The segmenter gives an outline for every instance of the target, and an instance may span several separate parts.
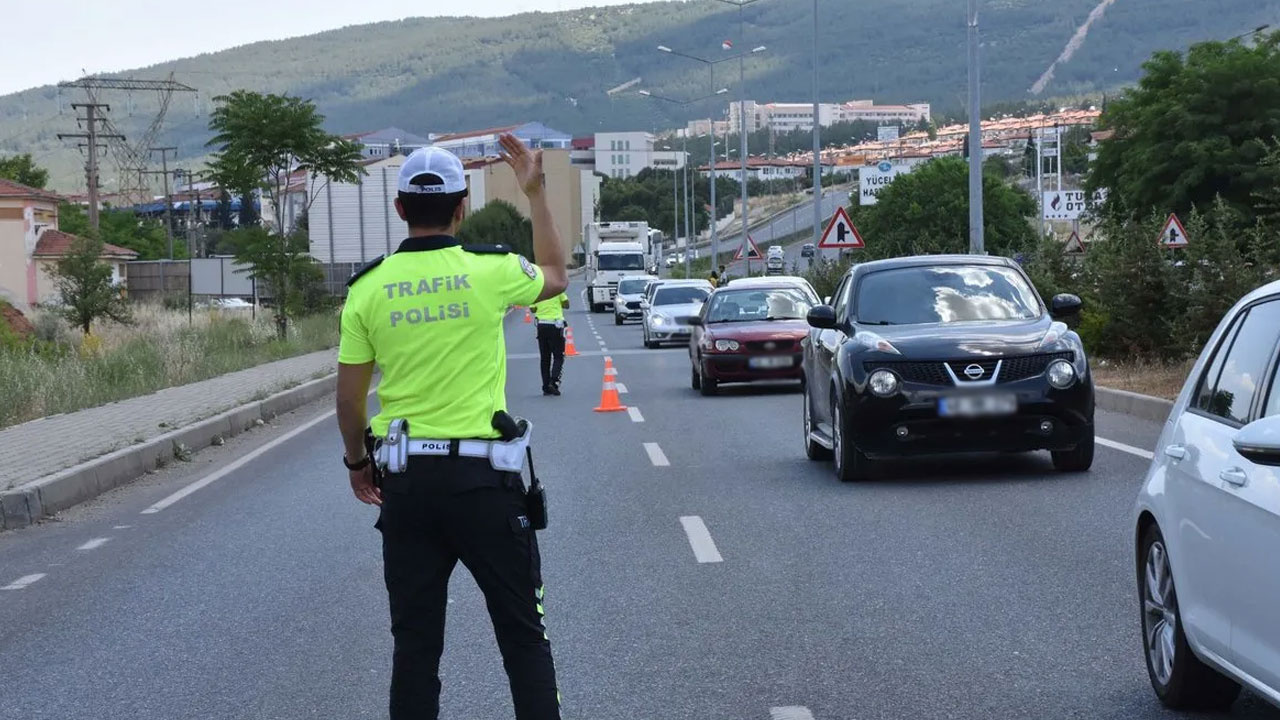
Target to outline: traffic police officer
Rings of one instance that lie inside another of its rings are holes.
[[[558,295],[567,287],[566,258],[551,216],[544,186],[541,157],[508,134],[501,137],[502,154],[530,202],[536,265],[500,247],[463,247],[454,236],[464,216],[467,188],[462,162],[445,150],[429,147],[410,154],[400,169],[395,210],[409,225],[410,235],[391,256],[367,265],[352,278],[341,321],[337,408],[351,487],[359,501],[380,506],[385,581],[389,596],[394,647],[390,694],[391,720],[433,720],[439,715],[439,661],[443,647],[448,578],[459,560],[467,567],[484,594],[508,677],[518,720],[547,720],[560,718],[553,658],[543,624],[543,587],[538,549],[520,473],[495,469],[488,447],[499,436],[494,418],[505,417],[506,356],[502,322],[508,305],[528,306]],[[384,473],[379,486],[365,443],[367,394],[376,361],[382,374],[378,389],[380,411],[367,425],[373,437],[381,438],[403,419],[409,439],[404,471]]]
[[[559,396],[565,354],[565,330],[566,324],[564,312],[569,306],[568,294],[562,293],[557,296],[536,304],[532,310],[537,319],[537,338],[540,354],[542,389],[544,395]]]

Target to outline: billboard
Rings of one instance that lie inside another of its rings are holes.
[[[1098,190],[1090,198],[1085,191],[1075,190],[1065,190],[1061,191],[1043,191],[1043,219],[1048,220],[1063,220],[1076,221],[1088,213],[1090,209],[1103,203],[1106,198],[1106,190]]]
[[[862,167],[859,176],[860,184],[859,205],[876,205],[878,194],[894,180],[898,175],[910,172],[910,166],[896,165],[888,161],[882,161],[878,164]]]

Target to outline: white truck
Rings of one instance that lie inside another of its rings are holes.
[[[602,222],[589,224],[586,229],[586,257],[588,302],[592,312],[603,312],[612,308],[619,280],[622,276],[642,274],[652,267],[654,260],[650,248],[650,228],[646,222]]]

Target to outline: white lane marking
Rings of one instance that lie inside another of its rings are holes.
[[[21,577],[7,585],[0,588],[0,590],[21,590],[40,580],[47,575],[43,573],[36,573]]]
[[[671,464],[658,444],[659,443],[647,442],[644,447],[653,465],[659,467],[669,466]]]
[[[1099,437],[1095,437],[1095,440],[1098,444],[1149,460],[1153,459],[1154,453],[1150,451],[1122,443]]]
[[[628,390],[625,384],[619,383],[615,383],[617,390],[620,394],[627,394]]]
[[[603,352],[607,352],[608,350],[607,346],[606,346],[602,343],[600,346],[600,351]]]
[[[129,525],[116,525],[112,528],[116,530],[130,529],[133,526]]]
[[[703,520],[698,516],[683,516],[679,519],[685,531],[696,559],[700,563],[715,563],[722,562],[722,558]]]
[[[771,720],[814,720],[814,717],[809,709],[803,706],[783,706],[770,708],[770,716]]]
[[[93,550],[107,543],[111,538],[96,538],[88,541],[77,547],[77,550],[84,551]]]
[[[634,406],[629,406],[627,411],[632,421],[638,423],[644,422],[644,419],[639,409]]]
[[[152,514],[157,513],[176,503],[191,494],[207,486],[246,465],[259,457],[289,440],[336,415],[336,410],[330,410],[269,442],[223,467],[219,470],[175,492],[143,510],[140,514]]]

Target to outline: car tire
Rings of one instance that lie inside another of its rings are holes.
[[[719,383],[715,379],[704,376],[700,376],[699,388],[702,395],[706,397],[715,396],[718,392],[718,387]]]
[[[624,324],[624,322],[622,316],[615,314],[615,325],[620,326]]]
[[[702,382],[701,377],[696,366],[691,364],[691,388],[695,390],[700,390]]]
[[[1177,602],[1177,594],[1166,545],[1158,526],[1152,523],[1142,535],[1137,571],[1144,656],[1152,686],[1162,705],[1175,710],[1221,711],[1231,707],[1242,689],[1239,684],[1202,662],[1191,649],[1184,632]]]
[[[591,312],[594,314],[599,314],[604,312],[605,308],[604,304],[596,303],[592,303],[591,308]]]
[[[1052,461],[1055,469],[1064,472],[1084,472],[1089,470],[1093,462],[1095,445],[1094,432],[1094,427],[1091,423],[1086,429],[1084,436],[1074,449],[1066,451],[1056,451],[1051,453]]]
[[[813,428],[811,403],[809,391],[807,384],[802,382],[801,387],[801,392],[803,396],[803,436],[806,455],[811,461],[825,461],[833,458],[831,450],[813,441],[811,434]]]
[[[871,461],[848,440],[847,433],[848,424],[845,418],[844,410],[837,395],[833,391],[832,400],[833,455],[835,475],[842,482],[854,482],[867,479],[870,475]]]

